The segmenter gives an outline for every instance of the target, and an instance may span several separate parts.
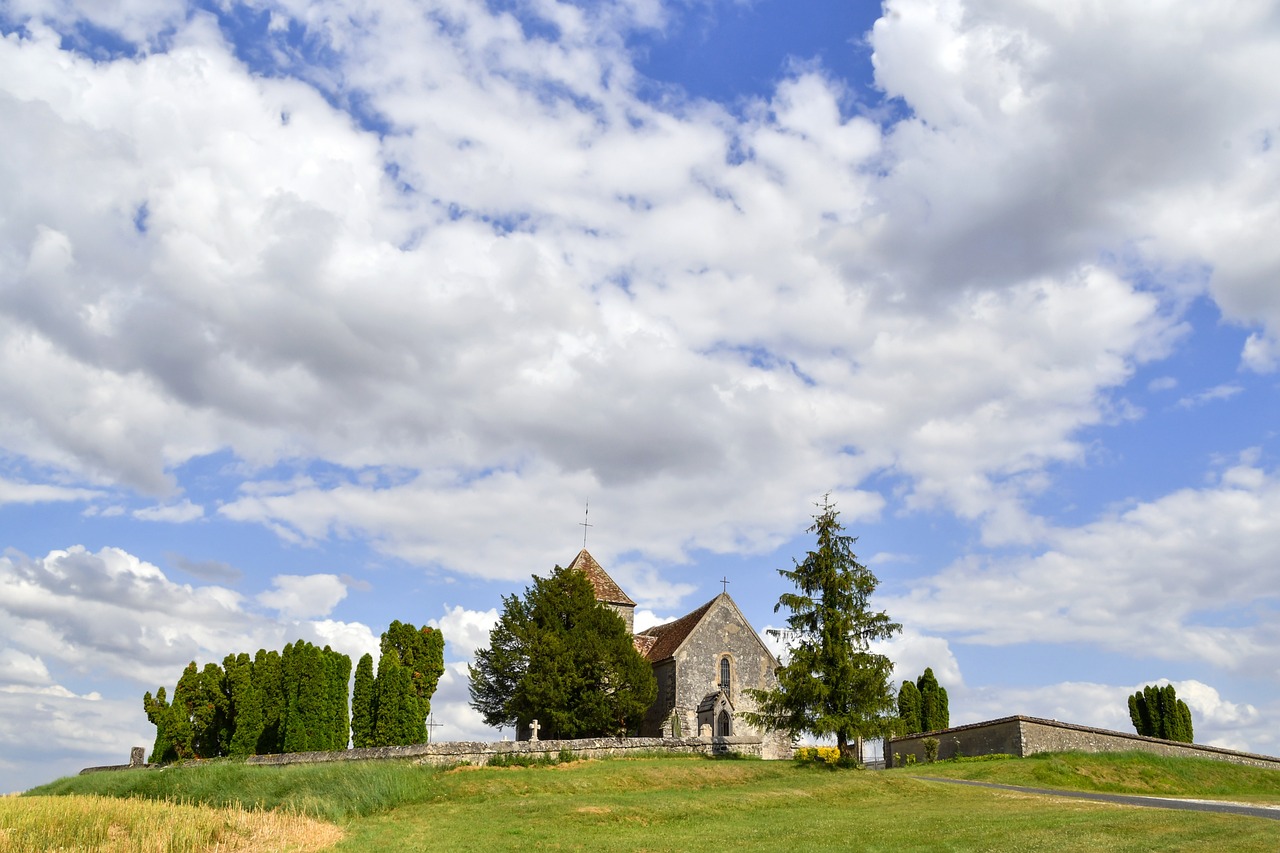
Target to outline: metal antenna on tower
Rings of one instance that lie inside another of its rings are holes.
[[[586,508],[584,511],[584,521],[579,525],[584,527],[583,549],[585,550],[587,542],[587,535],[588,531],[587,528],[593,527],[587,520],[589,513],[589,500],[586,503]]]

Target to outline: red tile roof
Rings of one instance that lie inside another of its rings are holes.
[[[575,569],[584,573],[592,583],[595,591],[597,600],[609,604],[615,604],[635,606],[635,602],[626,595],[622,590],[587,551],[583,548],[569,565],[568,569]]]
[[[640,638],[645,638],[649,649],[641,651],[649,661],[655,663],[671,657],[705,615],[716,599],[712,599],[701,607],[675,621],[649,628],[636,636],[638,650]],[[650,637],[653,642],[648,642]]]

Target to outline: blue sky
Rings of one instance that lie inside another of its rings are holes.
[[[433,707],[441,738],[495,737],[467,706],[465,667],[507,595],[576,554],[590,501],[589,549],[639,604],[641,625],[678,617],[727,587],[759,631],[778,624],[779,569],[804,554],[813,503],[830,491],[881,585],[876,601],[905,627],[886,648],[903,679],[932,666],[950,693],[954,723],[1021,713],[1127,730],[1126,695],[1144,684],[1168,679],[1192,708],[1198,741],[1277,754],[1280,531],[1276,374],[1280,361],[1280,153],[1279,23],[1271,3],[1172,4],[908,0],[873,3],[389,0],[372,7],[354,0],[129,0],[112,4],[8,0],[0,11],[0,573],[0,790],[19,790],[91,764],[114,763],[154,736],[139,701],[186,665],[303,638],[362,655],[392,619],[441,627],[450,664]]]

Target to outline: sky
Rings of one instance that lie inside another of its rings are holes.
[[[781,570],[806,553],[814,505],[829,493],[880,585],[872,603],[904,626],[884,647],[900,680],[932,668],[948,691],[954,725],[1020,713],[1130,731],[1125,697],[1145,684],[1171,682],[1192,710],[1198,742],[1276,755],[1280,693],[1280,396],[1280,5],[1262,0],[1107,2],[1088,0],[250,0],[0,0],[0,791],[24,789],[92,765],[120,763],[154,737],[140,697],[175,682],[185,664],[304,639],[360,657],[393,619],[443,630],[448,667],[432,705],[438,739],[498,739],[468,706],[466,667],[509,596],[587,547],[637,603],[638,628],[681,616],[726,588],[758,631],[783,625]]]

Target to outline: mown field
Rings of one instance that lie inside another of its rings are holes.
[[[659,851],[728,844],[735,850],[1280,850],[1280,822],[1247,817],[1135,808],[928,782],[921,775],[944,775],[1034,786],[1280,803],[1280,773],[1197,760],[1134,755],[1108,756],[1062,755],[1018,760],[933,765],[882,772],[832,769],[781,762],[716,760],[694,757],[579,762],[539,767],[433,769],[396,761],[269,768],[226,762],[157,772],[136,771],[63,779],[18,798],[0,799],[0,851],[48,849],[52,846],[29,846],[14,828],[14,815],[66,798],[107,797],[106,803],[181,802],[197,812],[315,820],[294,835],[275,830],[273,847],[248,845],[238,849],[427,850],[587,849]],[[65,845],[71,849],[133,850],[150,849],[213,850],[216,846],[124,847],[129,827],[115,828],[113,846]],[[152,840],[164,828],[147,828]],[[229,843],[243,837],[226,830]]]

